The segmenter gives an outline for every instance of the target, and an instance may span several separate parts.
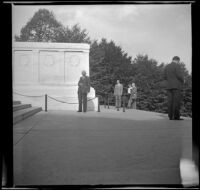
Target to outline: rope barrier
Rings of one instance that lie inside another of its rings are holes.
[[[47,95],[49,98],[62,103],[73,104],[79,104],[77,103],[71,103],[59,100],[48,95]]]
[[[61,100],[58,99],[48,95],[47,94],[43,95],[36,96],[26,95],[16,92],[13,92],[13,93],[21,96],[28,97],[37,98],[46,96],[45,98],[47,99],[48,96],[49,98],[61,103],[72,104],[80,104],[77,102],[69,102]],[[96,95],[98,96],[87,100],[88,103],[89,101],[93,100],[98,97],[100,99],[104,99],[104,104],[106,104],[105,100],[107,99],[108,100],[108,110],[109,108],[109,104],[110,102],[109,100],[113,100],[115,96],[114,95],[113,93],[103,92],[104,96],[100,95]],[[44,103],[47,104],[47,103],[48,102]],[[46,99],[45,101],[47,101]],[[106,97],[107,95],[107,98]],[[112,102],[114,101],[111,101]]]
[[[45,111],[47,111],[47,97],[49,97],[49,98],[61,103],[72,104],[79,104],[79,102],[68,102],[61,100],[58,99],[50,96],[46,94],[45,95],[35,96],[26,95],[19,93],[13,91],[13,93],[21,96],[30,97],[34,98],[43,97],[45,96]],[[104,106],[106,106],[106,104],[105,100],[107,99],[108,100],[107,104],[108,102],[108,110],[109,108],[109,101],[110,99],[114,99],[114,97],[115,97],[113,93],[106,93],[108,92],[104,93],[103,92],[104,96],[100,95],[97,95],[96,97],[88,99],[87,102],[88,102],[95,99],[96,98],[98,98],[99,99],[98,102],[98,112],[100,112],[100,99],[102,99],[104,99]],[[123,97],[123,112],[125,112],[125,98],[127,94],[124,94]],[[107,94],[107,98],[106,96]],[[118,110],[119,112],[119,109]]]
[[[88,99],[87,102],[88,102],[95,99],[96,98],[98,98],[98,112],[100,112],[100,101],[103,100],[104,100],[104,105],[106,108],[106,98],[107,100],[108,108],[109,110],[110,99],[112,103],[114,101],[112,101],[115,97],[113,93],[104,92],[102,93],[102,91],[98,93],[103,94],[104,95],[97,95],[96,97]],[[61,103],[72,104],[79,104],[79,102],[69,102],[61,100],[58,99],[48,95],[47,94],[38,96],[34,96],[26,95],[19,93],[13,91],[13,93],[21,96],[30,97],[34,98],[43,97],[45,96],[45,111],[47,111],[47,98],[49,97],[51,99]],[[122,101],[123,99],[123,112],[125,112],[125,99],[127,94],[123,94],[122,97],[123,95]],[[117,111],[119,111],[119,108],[117,108]]]
[[[102,94],[100,102],[104,101],[103,102],[104,106],[105,109],[107,105],[108,110],[110,107],[110,105],[115,105],[115,97],[114,93],[112,93],[104,92],[104,93],[101,91],[98,93]],[[125,112],[126,106],[126,105],[128,102],[129,97],[127,96],[130,94],[126,93],[123,93],[122,96],[122,102],[123,112]],[[117,108],[117,111],[119,111],[119,108]]]
[[[46,95],[35,96],[25,95],[15,92],[12,93],[22,96],[29,97],[42,97]]]
[[[96,99],[94,98],[98,98],[96,97],[89,99],[86,101],[90,101]]]
[[[15,94],[26,97],[36,97],[36,98],[40,97],[44,97],[46,95],[34,96],[26,95],[15,92],[12,92]],[[60,100],[59,100],[48,95],[47,94],[48,97],[54,100],[62,103],[73,104],[79,104],[77,103],[73,103],[67,102]],[[96,98],[96,97],[92,98],[87,100],[88,101],[90,101]]]
[[[67,102],[60,100],[59,100],[48,95],[47,94],[48,97],[54,100],[62,103],[73,104],[79,104],[77,103],[73,103]],[[94,98],[88,99],[87,102],[92,100],[96,98],[95,96]]]

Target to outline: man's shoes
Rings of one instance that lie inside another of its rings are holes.
[[[169,117],[169,120],[185,120],[182,118],[175,118]]]
[[[174,120],[185,120],[182,118],[174,118]]]
[[[81,111],[77,110],[79,111],[76,112],[83,112]]]

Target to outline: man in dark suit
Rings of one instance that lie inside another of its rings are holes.
[[[82,112],[82,106],[83,108],[83,112],[86,112],[87,108],[87,93],[91,92],[90,91],[90,79],[87,75],[86,77],[86,71],[82,71],[82,75],[79,80],[78,85],[78,94],[79,104],[79,108],[78,112]]]
[[[164,75],[166,82],[166,86],[168,97],[168,115],[170,120],[183,120],[181,119],[180,118],[180,112],[181,94],[181,89],[184,82],[184,78],[179,64],[178,63],[180,62],[180,58],[178,56],[174,56],[171,63],[166,66],[164,71]]]

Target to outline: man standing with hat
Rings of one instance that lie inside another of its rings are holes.
[[[90,91],[90,79],[87,75],[86,77],[86,71],[83,70],[82,73],[82,75],[79,80],[78,85],[78,96],[79,104],[79,108],[78,112],[82,112],[82,106],[83,108],[83,112],[86,112],[87,108],[87,95]]]

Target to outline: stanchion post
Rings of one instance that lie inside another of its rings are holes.
[[[98,112],[100,112],[100,96],[98,96]]]
[[[108,97],[107,101],[108,99],[108,110],[109,108],[109,94]]]
[[[123,112],[125,112],[125,94],[123,97]]]
[[[47,94],[45,94],[45,112],[47,112]]]
[[[106,95],[104,93],[104,108],[106,108]]]

